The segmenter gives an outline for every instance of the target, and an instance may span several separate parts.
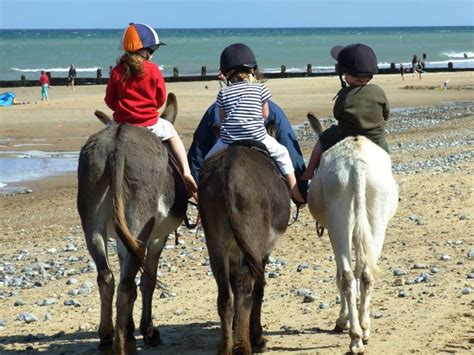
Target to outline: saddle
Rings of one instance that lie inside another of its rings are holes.
[[[280,176],[285,182],[289,188],[288,182],[286,178],[284,176],[278,165],[277,165],[275,160],[271,157],[269,152],[265,145],[261,142],[256,140],[250,139],[242,139],[229,144],[229,146],[241,146],[253,149],[256,151],[266,155],[266,156],[270,158],[274,165]]]
[[[270,155],[265,145],[261,142],[256,140],[250,139],[241,139],[243,140],[238,140],[228,145],[231,146],[241,146],[253,149],[266,155],[270,158]]]

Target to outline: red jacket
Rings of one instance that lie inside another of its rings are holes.
[[[49,76],[48,78],[47,74],[42,74],[39,79],[39,85],[41,86],[45,84],[46,84],[50,85]]]
[[[128,123],[137,126],[149,126],[153,125],[157,122],[159,114],[158,109],[166,102],[166,89],[164,79],[157,65],[145,59],[142,63],[143,67],[143,73],[140,77],[132,76],[125,82],[121,81],[124,69],[121,64],[117,65],[112,71],[107,84],[106,93],[104,100],[108,107],[114,111],[114,120],[118,123]]]

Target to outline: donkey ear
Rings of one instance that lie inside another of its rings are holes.
[[[96,110],[94,113],[95,115],[103,124],[108,125],[112,120],[109,115],[99,110]]]
[[[165,119],[174,124],[178,111],[178,107],[176,95],[173,93],[171,91],[168,95],[165,108],[161,114],[160,117]]]
[[[308,112],[307,117],[310,124],[312,128],[318,136],[319,135],[323,132],[322,126],[319,120],[313,112]]]
[[[275,120],[271,120],[266,126],[266,130],[268,134],[269,135],[274,138],[276,137],[277,130]]]

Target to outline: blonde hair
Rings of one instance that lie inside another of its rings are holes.
[[[229,74],[228,79],[231,83],[241,81],[246,81],[251,83],[255,83],[260,81],[261,79],[261,75],[257,68],[253,69],[247,68],[239,68]]]
[[[129,52],[125,52],[117,61],[117,64],[121,64],[124,68],[122,79],[123,82],[127,81],[131,76],[142,76],[143,72],[142,62],[147,59],[137,52],[133,53]]]

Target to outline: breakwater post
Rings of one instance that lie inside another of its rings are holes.
[[[331,76],[338,75],[338,67],[336,63],[333,71],[312,71],[312,64],[307,64],[306,70],[302,70],[298,72],[286,72],[286,65],[281,65],[281,72],[263,73],[264,77],[269,79],[276,78],[295,78],[312,77]],[[200,74],[179,76],[178,67],[174,67],[171,75],[165,77],[165,82],[181,82],[218,80],[217,74],[212,73],[208,75],[206,66],[202,66]],[[38,85],[38,79],[27,79],[25,75],[21,75],[20,79],[14,80],[0,80],[0,87],[6,88],[21,87],[30,87]],[[442,67],[430,67],[427,71],[431,73],[440,72],[474,72],[474,68],[461,68],[457,67],[451,61]],[[97,71],[95,77],[76,77],[75,85],[93,85],[95,84],[106,85],[109,78],[99,77]],[[47,72],[53,86],[58,86],[67,85],[68,81],[67,77],[51,77],[51,73]],[[399,72],[394,62],[390,64],[390,68],[379,68],[379,74],[393,74]]]

